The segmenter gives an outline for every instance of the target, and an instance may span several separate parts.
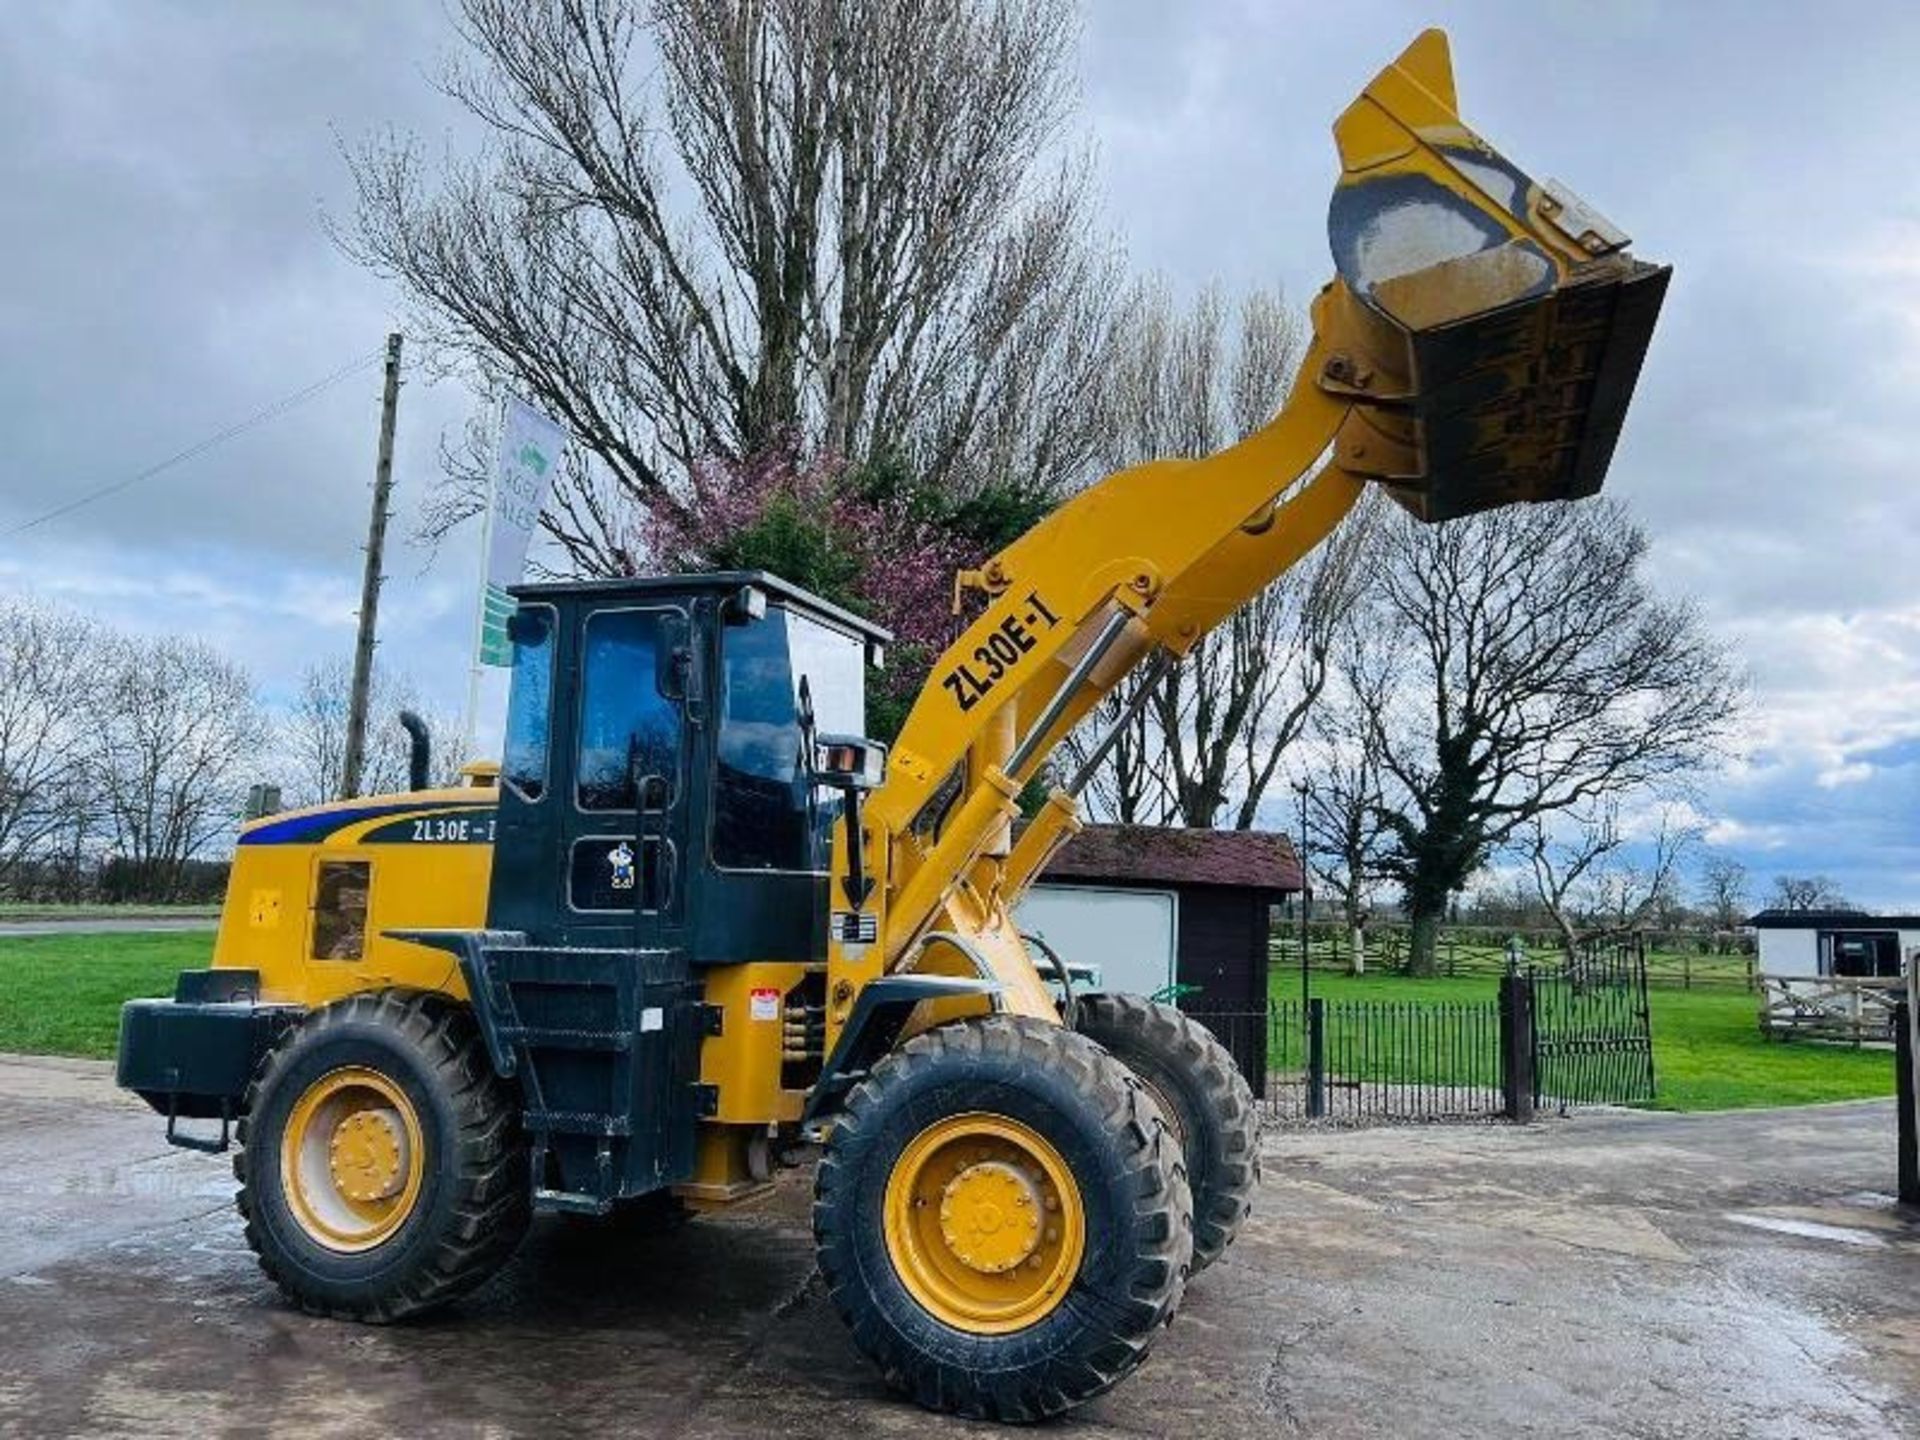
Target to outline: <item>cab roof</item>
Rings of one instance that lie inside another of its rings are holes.
[[[598,602],[618,598],[736,591],[747,586],[757,587],[772,597],[831,621],[866,638],[884,644],[893,641],[891,632],[852,612],[770,572],[755,570],[733,570],[686,574],[601,578],[529,583],[510,587],[509,593],[518,599],[576,599]]]

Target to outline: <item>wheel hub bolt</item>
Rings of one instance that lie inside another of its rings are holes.
[[[400,1191],[403,1182],[402,1141],[391,1116],[384,1111],[358,1110],[344,1118],[336,1127],[329,1141],[329,1170],[339,1192],[349,1200],[363,1203],[389,1199]]]
[[[968,1267],[984,1274],[1001,1274],[1013,1270],[1035,1253],[1038,1245],[1040,1224],[1032,1181],[1024,1171],[1003,1162],[988,1160],[965,1168],[945,1187],[940,1204],[941,1233],[951,1253]]]

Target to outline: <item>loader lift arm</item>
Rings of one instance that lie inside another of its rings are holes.
[[[836,830],[832,903],[837,908],[829,945],[829,1038],[837,1037],[865,984],[893,970],[989,969],[1006,1010],[1051,1019],[1056,1015],[1010,919],[1011,906],[1079,823],[1076,802],[1088,772],[1055,789],[1017,844],[1010,843],[1017,796],[1065,736],[1136,667],[1176,664],[1201,638],[1328,537],[1373,481],[1422,520],[1439,521],[1505,504],[1576,498],[1599,490],[1670,272],[1627,255],[1625,237],[1556,182],[1534,182],[1460,122],[1445,36],[1428,30],[1367,87],[1334,126],[1343,169],[1328,216],[1337,274],[1312,304],[1313,335],[1285,406],[1265,428],[1203,460],[1161,460],[1122,471],[1085,490],[956,585],[985,598],[979,613],[936,663],[894,746],[886,778],[861,811],[856,854],[845,825]],[[864,898],[843,883],[856,873],[873,882]],[[930,930],[967,943],[927,947]]]

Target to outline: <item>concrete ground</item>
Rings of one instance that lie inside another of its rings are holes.
[[[1271,1135],[1257,1213],[1230,1256],[1194,1284],[1178,1319],[1141,1373],[1049,1431],[1066,1436],[1236,1437],[1489,1435],[1778,1436],[1920,1435],[1920,1218],[1892,1206],[1893,1114],[1887,1103],[1733,1115],[1596,1115],[1524,1129],[1468,1127]],[[381,1330],[310,1320],[285,1309],[247,1255],[230,1204],[227,1162],[167,1150],[156,1117],[114,1093],[103,1065],[0,1058],[0,1435],[499,1435],[614,1432],[651,1437],[861,1437],[1004,1433],[929,1416],[891,1397],[851,1346],[812,1277],[803,1174],[761,1205],[663,1239],[607,1246],[576,1226],[544,1221],[499,1281],[444,1317]]]
[[[183,916],[120,917],[116,916],[80,916],[19,920],[0,918],[0,939],[73,935],[124,934],[166,932],[212,932],[218,928],[217,916]]]

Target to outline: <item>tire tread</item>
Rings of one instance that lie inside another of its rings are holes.
[[[1005,1422],[1032,1422],[1056,1415],[1102,1393],[1137,1368],[1176,1311],[1185,1286],[1192,1244],[1189,1196],[1183,1162],[1152,1097],[1123,1066],[1096,1045],[1061,1027],[1021,1017],[995,1016],[938,1026],[917,1036],[878,1065],[851,1093],[818,1166],[813,1217],[825,1288],[858,1347],[874,1361],[888,1382],[930,1409]],[[1086,1323],[1053,1353],[1015,1368],[994,1370],[937,1363],[915,1349],[887,1319],[853,1261],[848,1213],[859,1177],[849,1156],[862,1154],[866,1132],[886,1110],[943,1073],[1008,1075],[1056,1071],[1089,1103],[1124,1170],[1139,1241],[1125,1285],[1117,1294],[1076,1290],[1076,1304]]]
[[[1188,1124],[1187,1169],[1193,1195],[1193,1273],[1197,1274],[1226,1251],[1247,1219],[1260,1178],[1258,1110],[1250,1088],[1231,1055],[1204,1026],[1175,1007],[1126,993],[1098,992],[1079,997],[1077,1028],[1132,1066],[1135,1056],[1158,1057],[1191,1079],[1197,1104],[1206,1107],[1208,1125]]]

